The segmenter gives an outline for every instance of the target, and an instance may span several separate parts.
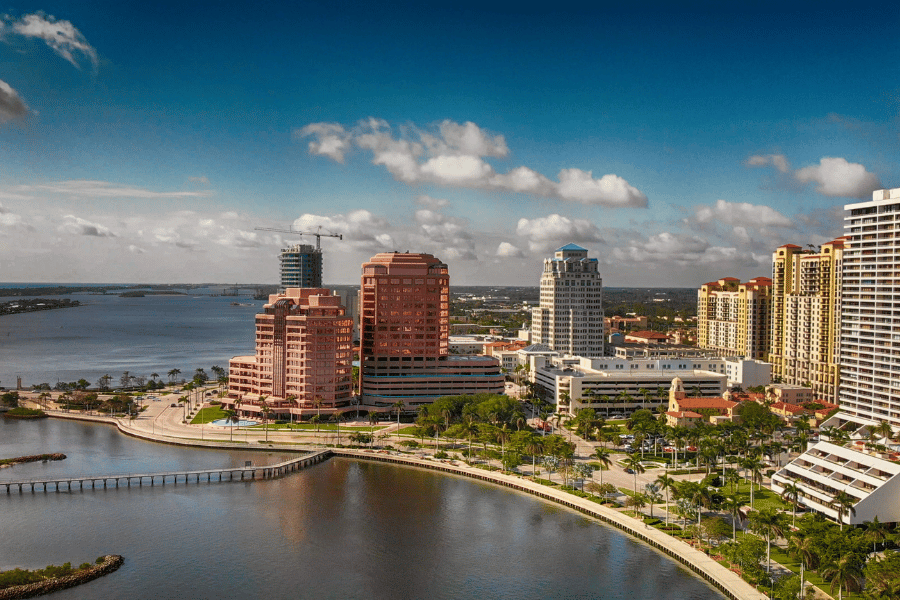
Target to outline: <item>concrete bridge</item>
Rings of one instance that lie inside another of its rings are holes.
[[[159,482],[162,486],[168,482],[176,486],[180,482],[189,483],[239,481],[276,478],[320,462],[332,456],[332,450],[324,450],[310,454],[306,454],[277,464],[228,468],[187,471],[91,476],[13,481],[0,481],[0,486],[4,486],[7,494],[16,491],[23,493],[27,491],[72,491],[77,484],[78,489],[84,489],[88,483],[91,489],[115,487],[136,485],[141,487],[145,482],[152,486]]]

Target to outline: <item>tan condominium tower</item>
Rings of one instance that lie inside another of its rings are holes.
[[[603,356],[604,350],[604,315],[602,305],[602,279],[598,270],[598,260],[587,256],[588,250],[574,244],[568,244],[556,250],[553,257],[545,259],[540,284],[540,306],[532,310],[532,344],[543,344],[560,353],[576,356],[593,357]]]
[[[817,397],[833,402],[837,400],[839,375],[840,322],[842,273],[845,239],[839,238],[815,250],[789,244],[777,248],[773,255],[772,306],[769,361],[773,364],[773,377],[779,378],[783,383],[811,387]]]
[[[900,426],[900,189],[874,191],[872,201],[845,205],[845,238],[849,241],[844,251],[841,327],[839,404],[841,411],[873,423],[888,422],[896,428]]]
[[[698,292],[698,347],[716,350],[727,356],[739,356],[750,359],[765,360],[769,349],[769,326],[772,280],[767,277],[756,277],[742,284],[739,279],[728,277],[702,285]]]

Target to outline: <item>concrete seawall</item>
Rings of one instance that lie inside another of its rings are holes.
[[[540,497],[545,500],[560,504],[602,521],[646,543],[681,563],[703,578],[727,597],[733,600],[762,600],[768,598],[735,573],[689,545],[652,527],[646,526],[643,522],[591,501],[548,486],[542,485],[516,475],[506,475],[469,466],[465,464],[422,459],[371,452],[342,449],[333,449],[333,455],[342,457],[391,463],[414,467],[421,467],[489,482]]]
[[[521,477],[489,471],[457,462],[432,460],[383,452],[334,448],[331,454],[342,457],[383,462],[412,467],[420,467],[488,482],[533,495],[578,511],[614,527],[662,552],[690,569],[731,600],[762,600],[768,597],[743,580],[740,576],[684,542],[646,525],[643,522],[591,501]],[[226,441],[204,441],[157,434],[127,426],[121,419],[55,413],[51,416],[87,421],[102,422],[114,425],[124,434],[147,441],[189,447],[276,452],[309,452],[322,449],[306,446],[276,444],[237,444]]]

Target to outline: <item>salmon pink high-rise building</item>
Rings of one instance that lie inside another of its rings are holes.
[[[283,293],[270,296],[262,312],[256,316],[256,355],[233,357],[229,365],[229,393],[224,405],[231,406],[240,401],[242,413],[256,415],[260,412],[262,398],[278,418],[288,418],[292,415],[314,414],[323,410],[329,413],[350,407],[354,400],[352,381],[352,321],[346,314],[340,298],[327,289],[313,288],[289,288]]]
[[[449,274],[447,265],[430,254],[404,253],[394,252],[378,254],[362,265],[360,305],[360,391],[362,404],[373,407],[389,407],[401,404],[411,409],[445,395],[503,392],[503,379],[497,359],[485,356],[471,357],[449,356]]]

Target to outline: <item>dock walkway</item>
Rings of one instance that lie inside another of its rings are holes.
[[[152,487],[157,484],[164,485],[168,482],[177,485],[180,481],[186,484],[191,483],[255,480],[279,477],[329,458],[333,454],[330,449],[296,457],[276,464],[226,468],[149,473],[137,473],[110,475],[83,476],[67,478],[34,479],[15,481],[0,481],[7,494],[17,490],[19,493],[40,491],[47,492],[53,490],[57,492],[75,489],[83,489],[90,483],[90,489],[104,488],[137,485],[142,487],[147,480]]]

